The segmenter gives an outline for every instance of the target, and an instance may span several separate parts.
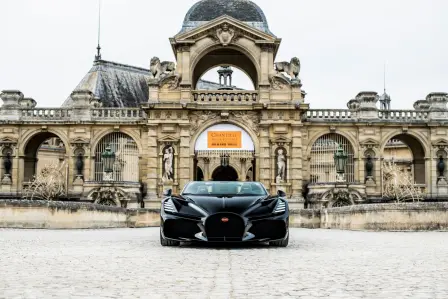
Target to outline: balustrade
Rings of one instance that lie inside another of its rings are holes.
[[[32,108],[28,109],[21,109],[21,119],[24,120],[69,120],[71,116],[71,109],[69,108]]]
[[[218,102],[221,103],[230,102],[245,103],[250,104],[258,102],[258,91],[234,90],[218,90],[214,91],[208,90],[202,91],[193,91],[192,96],[193,102],[200,103],[214,103]]]
[[[332,119],[339,120],[351,119],[351,111],[350,111],[346,109],[311,109],[313,110],[308,110],[306,113],[305,118],[311,120],[315,120],[319,119],[324,120]]]
[[[405,110],[380,110],[379,112],[378,110],[378,115],[379,119],[383,120],[402,121],[424,121],[428,120],[428,116],[429,112],[425,111]]]
[[[139,108],[95,108],[91,110],[92,120],[102,120],[125,121],[135,121],[140,120],[144,118],[144,111]]]

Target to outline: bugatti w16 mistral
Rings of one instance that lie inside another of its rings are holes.
[[[268,242],[273,246],[287,247],[289,239],[289,208],[283,191],[279,191],[276,195],[270,195],[261,183],[255,182],[202,182],[191,182],[186,185],[180,195],[173,195],[170,190],[166,190],[165,197],[162,202],[161,211],[160,241],[162,246],[177,246],[183,241],[189,242],[193,241],[204,242]]]

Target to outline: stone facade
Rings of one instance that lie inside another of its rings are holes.
[[[97,60],[94,68],[65,102],[66,106],[56,109],[38,108],[34,100],[27,98],[19,91],[2,91],[3,105],[0,110],[0,154],[2,158],[0,196],[21,197],[23,190],[37,171],[37,152],[44,141],[50,138],[58,138],[65,149],[57,154],[66,161],[67,197],[72,200],[94,200],[92,196],[114,196],[109,202],[128,207],[157,207],[165,189],[170,188],[178,192],[191,180],[231,177],[235,179],[261,181],[271,193],[281,189],[286,191],[292,207],[315,207],[353,204],[380,199],[382,195],[382,162],[389,157],[390,140],[397,140],[407,145],[412,152],[412,160],[408,155],[416,184],[427,198],[444,198],[448,193],[444,172],[437,167],[440,157],[446,159],[448,152],[448,97],[446,93],[430,93],[425,100],[417,101],[413,110],[378,109],[379,95],[375,92],[361,92],[347,104],[348,110],[311,109],[306,101],[300,78],[300,60],[294,57],[289,62],[276,62],[276,57],[281,41],[267,29],[267,23],[260,27],[224,14],[209,21],[196,23],[189,19],[187,28],[170,39],[176,62],[164,62],[155,57],[151,59],[149,70],[137,69]],[[217,66],[235,66],[245,71],[255,85],[257,90],[197,90],[201,76],[209,69]],[[97,149],[105,145],[105,138],[115,133],[123,133],[129,140],[117,135],[114,146],[120,149],[121,163],[114,165],[114,171],[124,173],[132,179],[107,181],[98,178],[103,166]],[[227,128],[237,128],[246,140],[242,146],[197,148],[204,132],[223,125]],[[330,158],[320,164],[316,160],[324,153],[331,158],[331,144],[344,143],[350,153],[350,168],[346,182],[334,182]],[[93,80],[92,72],[110,66],[123,77],[121,93],[109,90],[106,97],[116,104],[108,105],[98,92],[101,88]],[[335,193],[345,194],[343,203]],[[138,81],[137,85],[131,83],[132,75]],[[131,77],[121,72],[132,71]],[[229,166],[222,168],[224,159]]]

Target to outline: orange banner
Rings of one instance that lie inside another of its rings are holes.
[[[208,134],[208,148],[212,149],[221,148],[241,148],[242,146],[242,136],[241,131],[209,131]]]

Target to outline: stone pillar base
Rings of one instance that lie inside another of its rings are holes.
[[[448,197],[448,183],[444,177],[440,177],[438,178],[437,187],[437,196],[443,198]]]
[[[300,195],[294,195],[289,198],[288,200],[289,208],[292,209],[304,209],[305,207],[305,199]]]

